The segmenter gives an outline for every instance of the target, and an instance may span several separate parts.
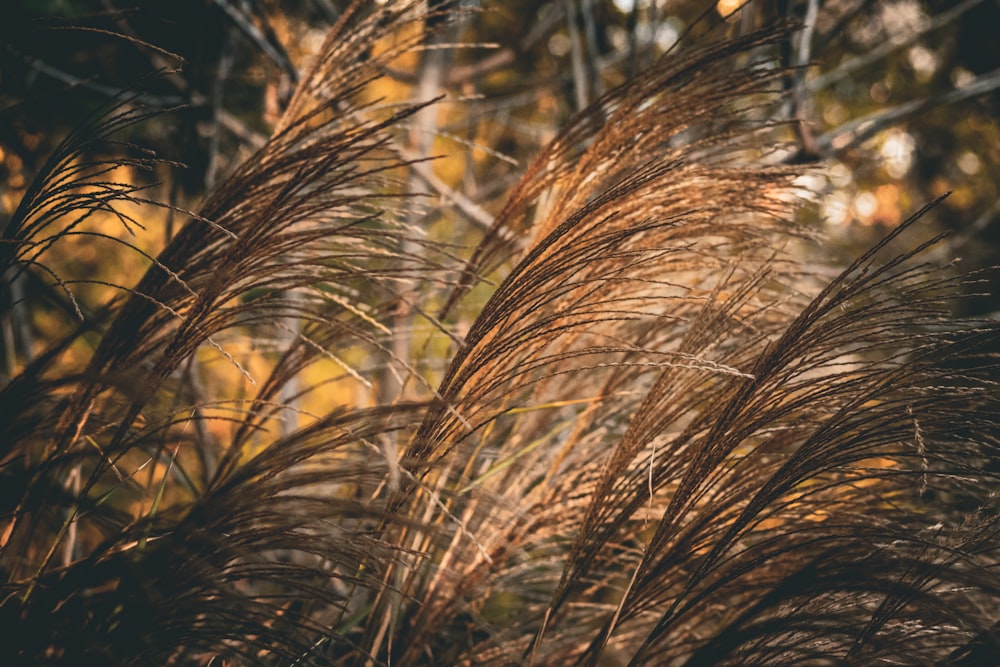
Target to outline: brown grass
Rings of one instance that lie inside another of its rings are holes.
[[[0,441],[3,664],[535,664],[955,664],[998,639],[988,631],[998,617],[995,393],[992,326],[956,320],[948,309],[963,280],[925,262],[929,245],[907,248],[907,229],[923,210],[832,280],[797,260],[812,234],[790,222],[796,172],[766,159],[781,130],[765,120],[782,72],[746,61],[786,37],[780,28],[671,55],[576,116],[528,168],[478,248],[466,255],[409,227],[397,135],[421,105],[381,106],[363,96],[387,63],[420,43],[422,15],[406,2],[365,10],[358,5],[337,24],[267,144],[215,190],[140,279],[0,388]],[[72,166],[76,157],[149,113],[124,100],[61,144],[6,227],[2,258],[7,277],[31,270],[57,282],[58,269],[39,262],[39,245],[62,243],[89,211],[146,202],[130,185],[102,180],[115,165],[151,166],[151,156]],[[311,367],[333,361],[342,374],[369,383],[368,361],[388,363],[407,386],[407,400],[371,407],[332,404],[282,429],[282,415],[302,409],[282,388],[323,397],[324,386],[299,385]],[[412,327],[445,337],[450,351],[439,383],[390,351],[399,304],[412,307]],[[98,341],[84,372],[65,373],[59,360],[83,336]],[[242,380],[207,384],[196,379],[212,355],[239,370]],[[482,304],[470,289],[498,270],[505,274]],[[263,351],[252,372],[241,363],[241,343]],[[467,332],[459,331],[459,307],[479,309]],[[407,35],[394,50],[377,47],[391,34]]]

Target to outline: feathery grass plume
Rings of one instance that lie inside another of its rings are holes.
[[[796,258],[812,235],[793,223],[796,170],[768,161],[782,130],[768,119],[784,73],[763,56],[789,34],[781,27],[669,55],[576,116],[528,169],[479,247],[466,258],[403,221],[419,201],[402,196],[407,165],[395,135],[424,103],[372,102],[367,89],[397,57],[424,44],[424,24],[451,9],[439,3],[355,3],[340,17],[265,146],[214,191],[138,282],[105,306],[109,316],[73,333],[27,365],[0,390],[3,482],[0,622],[16,631],[0,650],[5,664],[590,664],[965,664],[997,648],[999,528],[992,496],[997,487],[994,362],[981,352],[997,341],[994,328],[953,319],[948,308],[963,281],[926,260],[934,241],[908,249],[905,238],[922,211],[832,280]],[[5,269],[58,276],[36,249],[62,240],[93,210],[141,202],[129,186],[99,182],[104,166],[73,167],[81,137],[104,140],[136,113],[127,109],[86,128],[63,144],[5,230]],[[355,360],[387,362],[413,386],[414,401],[367,407],[328,405],[325,415],[303,414],[282,390],[321,360],[333,360],[360,384],[370,380]],[[414,360],[391,357],[393,313],[399,302],[456,343],[440,383],[421,376]],[[194,387],[192,366],[215,355],[244,379]],[[86,330],[98,341],[85,369],[63,370],[62,355]],[[506,266],[505,276],[482,305],[469,286]],[[480,309],[464,336],[452,323],[457,306]]]
[[[374,354],[383,348],[385,314],[400,297],[394,284],[403,276],[419,285],[436,279],[433,249],[420,258],[399,256],[397,237],[420,234],[398,223],[396,173],[405,165],[393,149],[393,130],[420,106],[366,100],[365,89],[382,67],[417,44],[403,29],[424,19],[415,2],[365,10],[359,3],[334,29],[270,141],[215,190],[134,287],[108,307],[114,311],[84,371],[63,378],[55,361],[63,347],[30,365],[5,387],[4,477],[16,483],[4,496],[4,619],[27,630],[3,651],[18,661],[184,662],[234,654],[252,660],[268,654],[288,661],[307,654],[317,636],[338,632],[331,619],[346,611],[349,586],[381,586],[377,567],[361,567],[362,556],[392,562],[394,550],[370,537],[378,506],[360,495],[376,486],[387,470],[398,465],[369,455],[371,445],[400,427],[410,409],[347,411],[338,409],[286,437],[274,437],[276,416],[295,407],[274,402],[281,387],[317,358],[340,359],[339,352],[360,347]],[[60,193],[59,210],[50,213],[44,197],[29,198],[7,228],[18,263],[32,240],[17,221],[88,214],[95,196],[69,180],[76,172],[69,166],[44,172],[33,191]],[[186,384],[186,369],[213,351],[236,367],[246,380],[229,384],[233,395],[201,396]],[[273,362],[258,381],[238,358],[245,339],[263,347]],[[266,344],[290,317],[302,324],[288,348],[268,353]],[[206,420],[233,425],[221,449],[197,427]],[[109,191],[98,204],[109,208],[130,191],[91,180],[82,185]],[[118,129],[114,113],[85,131],[98,140]],[[73,136],[60,149],[57,168],[78,148]],[[73,230],[70,222],[52,234],[54,243]],[[399,32],[401,39],[387,46],[381,42]]]

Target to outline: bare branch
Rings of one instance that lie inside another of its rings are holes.
[[[827,156],[840,154],[853,148],[884,129],[920,112],[928,109],[960,102],[1000,89],[1000,68],[990,73],[979,76],[960,88],[935,97],[913,100],[854,119],[818,137],[816,143],[822,155]]]
[[[836,67],[813,78],[806,84],[807,90],[812,93],[822,90],[848,76],[854,72],[870,65],[884,58],[894,51],[915,42],[925,34],[941,28],[951,23],[963,14],[980,4],[983,0],[964,0],[956,6],[935,16],[918,29],[904,35],[896,35],[862,54],[846,60]]]

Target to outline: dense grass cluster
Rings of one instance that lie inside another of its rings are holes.
[[[774,158],[781,127],[767,121],[782,73],[760,55],[787,36],[780,28],[673,54],[579,113],[529,166],[475,249],[459,248],[412,223],[433,201],[407,196],[408,158],[396,139],[424,106],[373,100],[367,89],[397,57],[423,44],[419,3],[356,4],[333,29],[266,144],[213,191],[134,285],[124,276],[119,294],[17,370],[0,388],[0,628],[0,663],[13,664],[556,665],[995,664],[1000,593],[995,365],[996,329],[953,317],[948,306],[964,280],[931,264],[933,241],[913,247],[907,241],[912,219],[838,275],[807,261],[814,233],[794,223],[797,171]],[[112,177],[120,166],[155,167],[156,159],[127,147],[104,162],[92,150],[150,114],[132,99],[120,103],[61,143],[5,226],[0,262],[8,289],[32,274],[50,282],[73,305],[73,290],[50,260],[96,216],[113,212],[125,228],[151,203],[140,188]],[[326,401],[324,414],[305,413],[303,399],[335,395],[310,370],[320,366],[368,387],[395,376],[398,391],[367,407]],[[86,343],[92,346],[83,367],[65,361]],[[254,368],[243,361],[246,344],[255,345]],[[220,367],[234,378],[210,381]]]

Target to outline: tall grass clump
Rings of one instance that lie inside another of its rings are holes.
[[[87,223],[110,212],[127,229],[159,206],[138,186],[115,179],[120,167],[161,169],[159,159],[113,139],[153,113],[125,98],[60,143],[4,227],[0,269],[9,293],[29,279],[49,286],[76,323],[6,377],[0,392],[0,622],[3,665],[433,665],[996,664],[1000,594],[995,366],[996,329],[952,316],[951,304],[969,280],[935,264],[937,241],[908,241],[922,211],[837,274],[804,259],[821,242],[795,221],[799,169],[782,165],[777,145],[787,128],[767,120],[780,95],[782,70],[762,56],[788,36],[782,27],[671,54],[573,117],[529,167],[474,250],[441,239],[412,221],[435,200],[405,194],[412,161],[398,140],[427,102],[395,103],[371,95],[370,87],[398,57],[423,46],[421,3],[354,4],[332,29],[266,143],[211,192],[155,257],[134,243],[117,242],[118,253],[139,253],[148,268],[134,281],[123,276],[100,311],[84,312],[73,295],[86,281],[64,279],[53,258],[70,242],[110,240]],[[342,401],[338,381],[369,388],[378,401]],[[6,313],[23,316],[24,300],[6,299]],[[377,389],[394,377],[395,396]]]

